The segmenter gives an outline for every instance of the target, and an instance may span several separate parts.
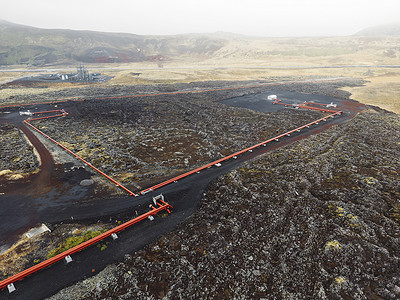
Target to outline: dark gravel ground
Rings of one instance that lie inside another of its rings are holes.
[[[400,259],[398,250],[400,246],[400,161],[400,117],[377,109],[362,113],[353,120],[291,145],[251,162],[213,182],[202,199],[200,208],[175,230],[141,250],[126,256],[124,261],[108,267],[97,275],[61,291],[52,299],[286,299],[398,299],[400,295]],[[296,91],[322,93],[340,98],[348,96],[329,85],[296,86]]]
[[[270,114],[266,114],[249,110],[229,107],[213,100],[228,97],[218,92],[211,93],[172,95],[128,100],[90,101],[75,104],[71,116],[58,120],[47,120],[37,123],[39,128],[105,172],[125,184],[135,184],[143,187],[147,181],[192,169],[274,136],[278,132],[284,132],[318,118],[320,114],[316,112],[292,111],[280,111]]]
[[[29,144],[17,127],[9,124],[0,124],[0,132],[1,136],[0,141],[0,170],[8,170],[16,172],[24,173],[33,171],[37,169],[39,165],[38,160],[33,151],[33,147]]]
[[[397,115],[384,113],[363,113],[347,124],[335,127],[249,163],[242,168],[231,172],[213,183],[201,201],[201,207],[176,230],[134,254],[128,255],[122,263],[108,267],[98,275],[60,292],[53,299],[152,299],[398,299],[400,295],[400,258],[398,250],[400,246],[400,178],[399,142],[400,138],[400,119]]]
[[[400,211],[399,152],[400,122],[398,116],[375,108],[375,113],[362,113],[354,120],[267,155],[213,182],[201,201],[201,207],[174,231],[141,250],[126,256],[125,260],[115,265],[111,265],[97,275],[60,292],[54,299],[289,299],[395,299],[400,297],[400,282],[398,250],[400,241],[399,219]],[[139,100],[118,99],[75,103],[69,117],[52,123],[40,122],[49,134],[69,144],[93,161],[103,158],[105,153],[111,153],[107,161],[97,162],[114,176],[126,170],[135,175],[138,181],[156,178],[161,174],[178,172],[196,165],[222,156],[266,138],[316,118],[317,113],[292,111],[269,114],[231,108],[215,102],[233,97],[263,92],[268,88],[250,88],[245,90],[236,90],[174,96],[153,97]],[[353,81],[281,85],[278,89],[294,92],[320,94],[345,100],[350,94],[336,89],[346,85],[359,85],[361,81]],[[195,83],[186,85],[146,87],[146,92],[165,91],[210,87],[212,83]],[[115,91],[98,90],[100,95],[137,93],[140,89],[117,87]],[[162,146],[166,157],[178,156],[172,161],[163,160],[154,166],[149,163],[156,157],[160,156]],[[201,147],[196,148],[186,142],[195,139]],[[173,142],[168,145],[161,144],[167,135]],[[89,143],[79,140],[83,134],[91,139]],[[123,159],[127,149],[129,154],[130,165]],[[170,146],[179,143],[184,152]],[[103,148],[104,153],[96,153],[90,150]],[[187,157],[175,152],[190,153]],[[127,178],[127,184],[135,177]],[[216,86],[226,86],[220,82]]]

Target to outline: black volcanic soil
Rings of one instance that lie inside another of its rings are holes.
[[[262,159],[245,168],[227,175],[221,180],[212,184],[200,210],[177,230],[160,241],[128,258],[122,265],[105,269],[108,279],[101,276],[91,278],[99,288],[82,293],[88,297],[116,297],[125,294],[127,298],[159,298],[166,294],[171,299],[186,289],[185,299],[195,294],[199,298],[236,298],[305,297],[306,290],[301,290],[295,295],[296,288],[285,289],[285,280],[291,267],[287,265],[296,264],[295,258],[274,264],[283,269],[277,289],[259,288],[260,282],[252,279],[262,275],[262,269],[254,267],[257,252],[263,250],[256,247],[257,242],[264,246],[272,243],[269,236],[280,238],[288,234],[285,239],[296,241],[296,234],[271,224],[276,230],[270,230],[271,208],[266,205],[273,197],[285,197],[292,201],[290,185],[286,181],[297,183],[295,178],[312,174],[318,184],[327,174],[318,175],[325,166],[308,164],[307,156],[303,168],[285,171],[286,177],[274,172],[286,163],[287,157],[276,157],[273,162],[278,163],[273,169]],[[267,92],[268,88],[251,88],[244,90],[225,91],[140,98],[91,101],[65,104],[65,108],[73,113],[67,118],[52,121],[39,121],[38,126],[82,155],[93,161],[114,176],[120,176],[122,171],[134,172],[136,177],[120,177],[127,183],[136,186],[174,172],[181,172],[185,169],[217,158],[300,125],[317,118],[319,113],[294,110],[286,110],[267,115],[244,109],[231,108],[216,102],[221,100],[253,93]],[[349,95],[335,88],[354,82],[318,83],[283,85],[280,89],[300,92],[322,94],[344,100]],[[302,217],[284,200],[277,209],[276,217],[286,220],[292,215],[306,223],[311,206]],[[326,142],[319,143],[314,141],[306,150],[301,148],[291,155],[300,160],[308,153],[320,155],[320,144],[330,144]],[[323,214],[323,218],[329,218],[330,214],[343,214],[347,219],[356,220],[361,217],[341,206],[331,206],[328,214]],[[311,241],[310,251],[315,254],[319,248],[313,248],[314,244],[343,249],[343,240]],[[164,276],[145,275],[146,270],[140,271],[143,276],[130,269],[135,263],[139,266],[147,265],[163,272]],[[378,121],[368,124],[374,115],[365,114],[367,119],[356,131],[365,125],[370,127],[370,136],[381,117],[390,116],[396,121],[396,116],[385,114],[376,114]],[[272,259],[270,248],[267,252],[262,258],[268,269],[279,252],[286,249],[276,249]],[[229,175],[244,172],[237,185],[230,186]],[[344,273],[330,280],[343,285],[351,276]],[[336,160],[327,164],[331,170],[340,169],[342,161]],[[386,129],[395,132],[398,128],[395,121],[390,121]],[[218,197],[220,185],[226,186],[226,197]],[[322,281],[322,295],[328,293],[328,280]],[[348,107],[360,109],[357,102],[347,101]],[[158,89],[173,91],[183,87],[172,86]],[[269,286],[274,275],[270,274],[264,283]],[[236,222],[240,223],[238,232],[231,231]],[[304,195],[296,189],[297,193],[308,201],[309,194]],[[157,256],[158,252],[165,254],[169,261]],[[342,130],[340,135],[345,136],[353,131]],[[232,257],[229,249],[240,249]],[[256,209],[260,199],[266,203]],[[114,281],[123,282],[118,287],[113,285]],[[319,190],[326,191],[326,186],[318,186]],[[197,139],[197,143],[187,144],[192,139]],[[229,285],[222,285],[224,276]],[[184,270],[185,275],[181,277],[179,270]],[[264,172],[272,176],[263,178]],[[398,283],[393,283],[395,293]],[[337,125],[328,132],[335,132]],[[231,196],[230,190],[238,190]],[[232,281],[233,274],[239,277]],[[165,160],[160,152],[165,152]],[[148,242],[156,238],[156,233]],[[212,271],[218,265],[217,272]],[[255,193],[249,192],[254,187]],[[315,230],[320,230],[317,223]],[[174,161],[168,162],[172,156]],[[146,175],[142,175],[148,167]],[[346,158],[346,152],[341,154]],[[197,202],[194,198],[194,208]]]
[[[228,107],[212,100],[217,97],[224,97],[213,93],[203,94],[171,95],[157,96],[135,100],[126,100],[88,101],[76,104],[77,114],[61,120],[45,120],[35,123],[48,134],[105,172],[125,184],[144,187],[144,182],[182,172],[207,163],[274,136],[278,132],[284,132],[318,118],[321,114],[314,112],[286,111],[282,110],[269,115],[252,111]]]
[[[25,173],[33,171],[39,167],[39,162],[37,158],[33,152],[33,148],[26,140],[23,136],[23,134],[17,127],[12,124],[0,123],[0,130],[1,134],[0,143],[0,170],[9,170],[13,172]],[[16,148],[19,151],[15,151]]]
[[[201,202],[201,207],[177,229],[117,264],[108,267],[97,275],[62,291],[51,299],[102,299],[106,298],[131,299],[378,299],[398,299],[400,295],[400,206],[398,200],[400,196],[399,160],[400,118],[396,114],[366,112],[359,115],[354,120],[276,151],[249,163],[213,182]]]
[[[37,121],[33,122],[37,127],[134,191],[222,157],[320,117],[320,113],[290,110],[282,110],[269,115],[244,109],[231,108],[216,101],[235,96],[241,96],[253,90],[239,91],[220,91],[191,94],[166,95],[125,99],[90,100],[82,102],[59,103],[57,108],[63,108],[70,113],[68,117]],[[114,215],[127,205],[136,206],[128,198],[115,204],[114,196],[123,197],[120,191],[97,176],[95,186],[81,187],[79,181],[93,177],[93,170],[80,169],[82,164],[70,158],[56,164],[48,152],[32,133],[22,123],[23,118],[18,114],[18,107],[4,110],[11,110],[11,114],[3,114],[1,121],[11,130],[17,126],[27,133],[29,138],[36,143],[43,163],[38,174],[26,177],[23,181],[9,181],[8,177],[2,176],[4,195],[0,195],[0,199],[4,210],[0,227],[0,238],[2,250],[9,247],[24,231],[43,222],[54,224],[68,220],[90,218],[98,214]],[[3,165],[15,169],[11,161],[21,153],[15,151],[15,145],[7,140],[4,134],[4,150]],[[58,147],[43,139],[39,139],[58,158],[61,152]],[[23,108],[38,111],[55,109],[55,106],[46,104]],[[174,91],[183,87],[172,86],[170,87],[155,87],[159,90]],[[85,201],[86,209],[76,205]],[[3,270],[4,275],[14,273],[7,268],[7,272]],[[26,171],[36,171],[33,167]],[[20,160],[29,159],[27,155]]]
[[[400,235],[399,222],[400,164],[399,160],[400,118],[396,115],[377,110],[358,115],[353,121],[333,127],[327,131],[274,152],[256,160],[212,183],[201,202],[201,207],[186,221],[175,230],[143,249],[127,256],[124,261],[106,268],[99,274],[60,292],[53,299],[119,298],[124,299],[191,299],[280,299],[284,298],[303,299],[395,299],[400,297],[400,259],[398,255]],[[343,97],[334,87],[298,85],[298,90]]]

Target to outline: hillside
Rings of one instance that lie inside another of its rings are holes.
[[[41,66],[61,64],[67,65],[81,62],[86,63],[119,63],[144,62],[148,61],[165,64],[175,61],[194,64],[234,66],[241,65],[276,65],[280,66],[313,65],[380,64],[397,64],[400,53],[398,46],[400,39],[399,26],[376,27],[362,31],[353,36],[337,37],[284,37],[280,38],[252,37],[230,33],[222,32],[207,34],[186,34],[170,36],[144,36],[132,34],[56,29],[43,29],[15,24],[0,20],[0,65],[28,65]]]
[[[43,29],[15,24],[0,20],[0,65],[26,64],[37,65],[72,62],[99,63],[129,62],[166,60],[177,56],[186,55],[196,56],[209,55],[222,47],[225,43],[225,39],[208,37],[201,35],[155,36],[142,36],[131,34],[55,29]]]
[[[387,24],[376,26],[370,27],[362,30],[356,33],[356,35],[361,36],[400,36],[400,23],[389,23],[391,24]]]

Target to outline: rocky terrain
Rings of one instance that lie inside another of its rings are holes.
[[[257,159],[213,182],[202,200],[200,209],[177,229],[137,253],[127,255],[123,262],[108,267],[97,275],[62,291],[51,299],[193,299],[396,299],[400,297],[399,249],[400,245],[400,178],[400,161],[398,155],[400,148],[400,119],[397,114],[364,112],[351,121]]]
[[[276,76],[267,78],[269,80],[225,81],[198,81],[186,83],[164,84],[160,83],[151,85],[152,81],[147,84],[114,84],[110,86],[103,84],[78,84],[71,85],[75,88],[66,88],[55,90],[47,89],[39,93],[33,93],[25,95],[21,94],[0,99],[1,105],[17,104],[38,103],[45,101],[63,101],[67,99],[85,99],[107,97],[114,97],[131,95],[181,91],[188,91],[204,89],[235,87],[248,85],[248,86],[267,83],[272,83],[296,80],[309,80],[318,77],[306,76]],[[28,88],[31,84],[34,88],[38,88],[38,83],[26,81],[17,81],[0,85],[0,90],[4,90],[8,88],[15,89]],[[251,92],[251,88],[247,92]]]
[[[125,183],[136,182],[140,183],[150,179],[163,177],[199,166],[227,155],[263,140],[270,138],[278,132],[283,132],[318,118],[319,114],[312,112],[287,111],[270,114],[265,114],[243,109],[232,108],[214,101],[226,98],[220,93],[170,95],[128,100],[91,101],[77,104],[73,109],[78,112],[66,118],[58,120],[46,120],[38,122],[38,127],[76,153],[91,162],[102,170]]]
[[[348,122],[254,160],[211,183],[202,198],[200,208],[173,231],[139,251],[127,254],[124,260],[107,267],[98,274],[59,292],[54,299],[400,299],[400,178],[400,117],[377,108],[373,108]],[[8,80],[24,75],[3,76],[5,81],[0,86],[0,105],[87,99],[83,102],[65,102],[57,104],[69,112],[68,117],[34,122],[39,128],[107,173],[135,191],[173,175],[206,163],[317,118],[320,113],[289,110],[268,114],[224,106],[219,100],[267,91],[272,87],[251,87],[244,89],[146,97],[125,97],[132,95],[258,85],[264,83],[281,83],[273,88],[296,92],[320,94],[347,99],[351,94],[339,89],[353,87],[352,93],[361,89],[368,96],[353,96],[367,104],[380,105],[385,101],[391,104],[382,107],[396,111],[399,75],[395,70],[400,55],[398,25],[368,29],[350,37],[292,38],[252,38],[222,34],[155,37],[82,31],[47,30],[14,24],[0,20],[0,65],[17,65],[26,67],[68,65],[84,62],[98,66],[104,63],[133,63],[125,75],[119,74],[114,82],[97,84],[67,84],[53,85],[26,81],[12,82]],[[124,219],[110,218],[48,224],[53,232],[31,239],[20,236],[20,240],[0,255],[0,275],[2,279],[46,259],[50,254],[121,223]],[[0,122],[0,188],[38,170],[39,163],[32,148],[15,126]],[[66,180],[78,171],[86,174],[73,185],[90,176],[89,172],[76,167],[79,163],[52,145],[45,144],[55,156],[58,170],[70,170],[54,180]],[[367,90],[363,85],[365,81],[353,79],[321,83],[287,83],[292,80],[310,80],[330,76],[362,76],[371,81]],[[95,176],[96,196],[109,196],[111,190],[100,190],[108,184]],[[160,73],[137,77],[137,67],[157,67]],[[262,70],[261,66],[283,66],[282,70]],[[173,70],[191,64],[192,71]],[[217,78],[224,72],[222,79],[231,81],[200,81]],[[102,242],[96,246],[102,251],[108,246]],[[237,65],[257,68],[236,70]],[[260,80],[238,82],[236,78]],[[374,69],[353,69],[357,65]],[[378,65],[391,67],[378,71]],[[191,83],[161,84],[180,81]],[[213,66],[201,71],[201,66]],[[391,97],[383,97],[383,90]]]
[[[220,103],[224,99],[268,90],[269,86],[239,90],[229,90],[208,92],[133,98],[97,99],[80,102],[58,104],[58,108],[63,107],[70,113],[68,117],[38,121],[33,121],[36,126],[108,174],[135,191],[148,185],[209,162],[256,143],[316,119],[321,115],[317,112],[289,110],[266,114],[246,109],[233,108]],[[18,258],[19,264],[8,263],[12,268],[7,267],[3,270],[4,274],[12,274],[19,269],[32,265],[35,260],[43,260],[48,252],[60,242],[52,235],[48,235],[46,251],[39,252],[35,249],[45,249],[34,240],[24,240],[24,251],[20,251],[21,246],[12,248],[2,258],[8,262]],[[164,85],[149,87],[122,87],[111,89],[97,89],[98,95],[125,95],[134,94],[147,89],[146,93],[193,90],[197,88],[228,87],[254,84],[239,82],[234,83],[220,82],[199,82],[190,84]],[[282,85],[279,88],[308,93],[312,92],[344,98],[349,94],[336,89],[344,85],[355,85],[357,81],[335,82]],[[28,160],[30,155],[18,156],[14,149],[23,147],[15,144],[20,140],[9,141],[8,135],[4,133],[2,165],[10,167],[10,161]],[[41,140],[54,156],[56,163],[63,164],[68,163],[68,171],[74,165],[82,165],[43,137]],[[96,182],[96,191],[98,195],[118,193],[114,185],[108,186],[108,181],[93,177]],[[37,165],[26,165],[26,171],[35,172]],[[59,230],[66,236],[73,235],[68,228]],[[5,124],[3,130],[14,130],[14,137],[19,137],[13,128]],[[51,97],[55,93],[50,93],[42,98]],[[87,88],[81,88],[86,92]]]
[[[400,298],[400,281],[398,248],[400,241],[400,182],[399,178],[400,118],[377,108],[359,115],[353,120],[259,158],[213,182],[204,196],[199,209],[174,231],[138,252],[128,254],[123,262],[108,267],[97,275],[60,292],[53,299],[163,299],[392,299]],[[267,114],[225,106],[218,101],[232,97],[265,91],[268,87],[190,94],[168,95],[138,98],[119,98],[60,104],[71,114],[67,117],[34,122],[38,127],[109,174],[129,185],[144,186],[148,183],[205,163],[315,119],[320,113],[290,110]],[[3,278],[46,258],[49,252],[68,238],[73,238],[86,231],[110,228],[111,224],[103,223],[97,225],[53,224],[54,232],[42,239],[24,240],[2,256],[11,268],[3,266]],[[338,89],[345,85],[358,85],[361,81],[283,84],[279,89],[347,98],[349,94]],[[211,87],[212,82],[190,84],[129,87],[98,88],[99,96],[135,94],[142,89],[151,92],[186,90]],[[13,147],[31,151],[16,129],[2,124],[3,164],[10,160]],[[15,161],[15,169],[34,170],[38,165],[28,163],[32,154],[27,153],[21,168]],[[219,82],[213,86],[221,87],[244,84]],[[70,96],[76,96],[76,91],[64,91]],[[56,94],[50,93],[43,97],[50,99]]]
[[[254,85],[254,82],[198,82],[186,84],[103,88],[99,87],[91,92],[99,96],[89,101],[61,104],[70,114],[67,118],[43,120],[35,123],[40,129],[108,174],[125,184],[132,185],[133,189],[142,188],[156,179],[162,179],[217,159],[291,129],[316,119],[321,115],[315,112],[293,110],[266,114],[250,110],[230,107],[218,102],[225,99],[265,91],[271,87],[264,87],[194,93],[127,98],[117,98],[132,94],[169,92]],[[362,82],[355,80],[346,80],[342,82],[283,84],[273,88],[305,93],[316,93],[341,98],[347,97],[349,93],[336,89],[345,85],[356,85]],[[42,94],[43,100],[54,99],[56,93]],[[77,91],[67,91],[59,98],[76,95]],[[83,88],[78,91],[84,94],[89,92],[90,88]],[[52,152],[58,147],[47,145]],[[100,99],[112,95],[115,99]]]
[[[22,175],[21,174],[35,171],[39,167],[39,163],[38,159],[34,153],[33,148],[21,132],[15,126],[8,124],[0,124],[0,131],[1,135],[0,142],[0,178],[5,177],[8,179],[20,179]],[[14,150],[18,148],[18,152]]]

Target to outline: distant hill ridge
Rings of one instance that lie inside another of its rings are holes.
[[[226,44],[226,40],[218,36],[194,35],[158,36],[145,36],[123,33],[112,33],[58,29],[43,29],[11,23],[0,19],[0,65],[24,64],[41,65],[62,62],[75,62],[100,63],[150,61],[160,61],[184,55],[201,56],[211,55]]]
[[[124,33],[114,33],[61,29],[44,29],[11,23],[0,19],[0,66],[14,65],[53,66],[58,64],[69,65],[79,63],[122,63],[151,61],[161,66],[168,61],[187,61],[196,62],[209,60],[212,65],[223,61],[231,63],[254,61],[262,64],[274,59],[280,62],[290,57],[296,57],[302,61],[306,58],[321,58],[334,57],[346,63],[351,59],[357,61],[360,56],[365,57],[372,54],[365,49],[364,37],[369,36],[373,39],[380,39],[369,41],[368,46],[373,47],[373,60],[381,60],[388,64],[398,63],[394,59],[400,56],[397,40],[400,36],[400,23],[378,26],[365,29],[352,36],[342,37],[315,37],[299,38],[293,37],[281,38],[253,37],[227,32],[219,32],[204,34],[199,33],[183,34],[167,36],[146,36]],[[386,36],[387,42],[383,44],[380,40],[382,36]],[[354,47],[355,43],[362,43],[363,47]]]
[[[355,35],[362,36],[400,36],[400,22],[398,23],[393,23],[375,26],[364,29],[356,33]]]

